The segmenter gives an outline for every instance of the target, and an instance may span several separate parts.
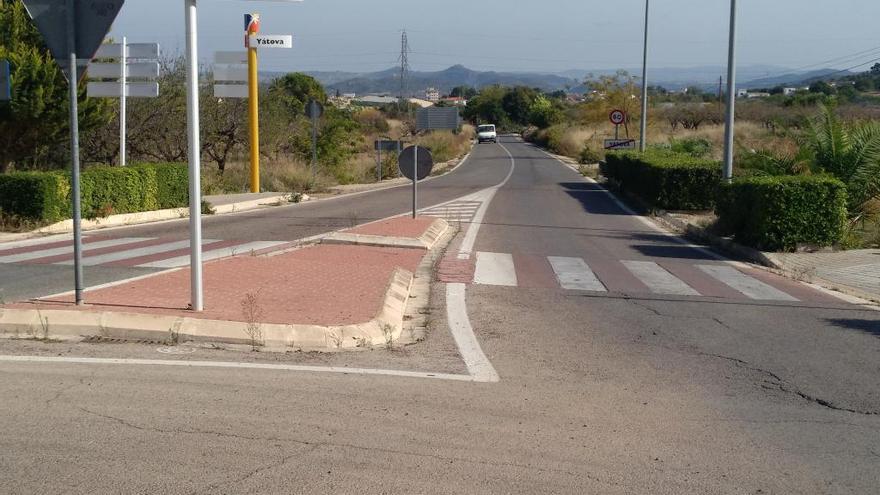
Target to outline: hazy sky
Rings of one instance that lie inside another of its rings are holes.
[[[340,70],[364,72],[384,69],[396,64],[400,49],[400,30],[407,28],[411,48],[410,63],[414,70],[437,70],[458,63],[480,70],[557,72],[569,69],[599,69],[640,66],[644,0],[307,0],[303,3],[223,0],[199,0],[200,57],[207,63],[215,50],[239,50],[243,37],[243,13],[261,12],[263,34],[294,34],[294,49],[266,49],[261,54],[261,70]],[[739,0],[739,65],[771,64],[793,68],[848,67],[880,57],[880,2],[874,0]],[[652,13],[650,67],[683,67],[726,64],[729,0],[651,0]],[[131,42],[159,41],[166,53],[184,50],[184,0],[127,0],[111,34],[115,37],[126,35]]]

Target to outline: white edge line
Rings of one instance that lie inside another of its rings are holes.
[[[582,176],[578,173],[583,181],[597,185],[604,192],[621,208],[650,228],[671,238],[676,242],[694,249],[713,258],[718,261],[723,261],[738,268],[758,269],[781,276],[763,266],[748,264],[722,256],[701,246],[696,245],[684,239],[680,235],[671,233],[648,218],[637,213],[621,201],[611,192],[592,178]],[[845,302],[862,306],[875,311],[880,311],[880,307],[864,299],[830,290],[815,284],[794,280],[802,284]],[[534,147],[555,161],[572,170],[574,169],[540,147]]]
[[[309,366],[303,365],[290,365],[259,363],[225,362],[221,361],[185,361],[140,359],[34,356],[0,355],[0,362],[75,364],[122,365],[167,366],[203,368],[227,368],[324,373],[359,375],[373,375],[436,379],[471,382],[482,381],[477,376],[454,374],[359,368]]]
[[[483,352],[476,337],[468,316],[466,301],[466,285],[461,283],[448,283],[446,289],[447,321],[452,334],[461,355],[474,381],[493,383],[500,381],[499,376],[489,360]]]

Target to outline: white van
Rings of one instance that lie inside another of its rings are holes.
[[[477,131],[477,138],[479,143],[488,142],[497,143],[497,136],[496,129],[495,125],[491,124],[487,124],[485,125],[479,125]]]

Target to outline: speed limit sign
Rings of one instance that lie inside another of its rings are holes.
[[[620,125],[624,123],[626,115],[623,111],[619,110],[613,110],[609,116],[611,123],[615,125]]]

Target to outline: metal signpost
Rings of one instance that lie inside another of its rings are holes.
[[[736,94],[736,23],[737,13],[736,0],[731,0],[731,5],[729,35],[727,101],[725,139],[723,171],[723,177],[727,182],[732,179],[733,170],[734,148],[735,104]]]
[[[0,101],[6,101],[11,100],[10,66],[8,60],[0,60]]]
[[[412,180],[412,218],[416,218],[418,201],[417,198],[417,183],[429,176],[434,164],[432,155],[429,149],[415,145],[407,148],[402,151],[398,158],[398,164],[400,172],[403,176]]]
[[[316,172],[317,162],[317,130],[320,117],[324,114],[324,109],[320,102],[314,99],[310,99],[306,104],[305,109],[305,115],[311,119],[312,133],[312,151],[311,174],[312,181],[314,181]]]
[[[117,62],[94,62],[88,65],[88,75],[90,79],[113,79],[118,78],[118,82],[88,82],[87,93],[89,97],[120,97],[120,166],[126,166],[126,139],[127,97],[156,98],[159,93],[158,83],[154,81],[159,75],[159,45],[154,43],[129,44],[124,36],[121,43],[102,44],[96,54],[94,59],[115,59]],[[142,79],[147,81],[130,82],[130,79]],[[129,60],[139,60],[134,63]]]
[[[61,68],[69,83],[70,105],[72,174],[72,191],[74,238],[75,298],[77,306],[83,304],[82,249],[79,144],[78,119],[78,97],[77,86],[87,66],[105,37],[125,0],[23,0],[26,10],[35,23],[52,55]]]
[[[401,142],[397,140],[389,140],[383,139],[374,141],[374,148],[377,152],[377,182],[382,182],[382,166],[381,157],[382,151],[395,151],[399,152],[401,148]]]
[[[649,19],[649,0],[645,0],[645,15],[644,38],[643,64],[642,73],[641,110],[640,135],[640,142],[639,149],[642,153],[646,150],[647,140],[648,98],[648,82],[647,73],[648,51]]]

